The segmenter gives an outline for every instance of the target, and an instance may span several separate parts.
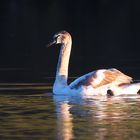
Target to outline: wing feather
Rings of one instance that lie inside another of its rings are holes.
[[[72,89],[75,88],[79,88],[81,86],[93,86],[91,87],[96,88],[109,84],[119,85],[118,86],[125,84],[128,84],[132,82],[132,78],[128,76],[116,69],[112,68],[113,69],[105,69],[94,71],[83,76],[79,78],[73,82],[69,85]]]
[[[96,88],[107,84],[111,84],[118,85],[118,86],[124,84],[130,84],[132,82],[132,78],[128,76],[116,69],[109,69],[104,72],[104,77],[102,81],[97,85],[94,86],[94,88]],[[93,82],[94,84],[94,81]]]

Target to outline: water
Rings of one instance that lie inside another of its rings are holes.
[[[131,96],[113,97],[109,98],[105,97],[100,98],[90,97],[85,99],[80,97],[76,97],[68,98],[64,96],[53,96],[51,92],[51,87],[47,84],[36,83],[36,84],[27,83],[13,84],[8,83],[6,84],[0,84],[0,140],[16,140],[14,139],[22,140],[61,140],[72,140],[70,139],[79,140],[129,140],[127,139],[136,140],[140,140],[140,96]]]

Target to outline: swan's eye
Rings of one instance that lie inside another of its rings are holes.
[[[60,35],[55,35],[53,38],[53,40],[57,41],[57,39],[58,39]]]
[[[61,35],[58,35],[54,38],[57,40],[60,36]]]

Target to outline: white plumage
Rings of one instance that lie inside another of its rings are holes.
[[[49,46],[55,44],[61,44],[61,46],[58,63],[57,66],[56,77],[53,88],[53,92],[54,94],[63,95],[75,95],[79,94],[88,95],[106,95],[109,93],[114,94],[112,95],[129,94],[136,94],[139,92],[140,88],[140,83],[132,83],[132,78],[124,74],[118,70],[113,68],[109,69],[106,69],[96,70],[85,75],[80,77],[74,81],[69,85],[67,84],[68,74],[68,69],[70,53],[71,53],[72,41],[71,35],[67,32],[66,31],[62,31],[57,33],[56,33],[53,38],[53,42],[50,43]]]

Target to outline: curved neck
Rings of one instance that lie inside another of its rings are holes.
[[[58,87],[62,86],[61,87],[67,86],[68,72],[69,61],[71,50],[72,41],[71,40],[66,44],[62,44],[61,47],[59,57],[57,66],[56,77],[55,81],[54,86],[60,86]]]

